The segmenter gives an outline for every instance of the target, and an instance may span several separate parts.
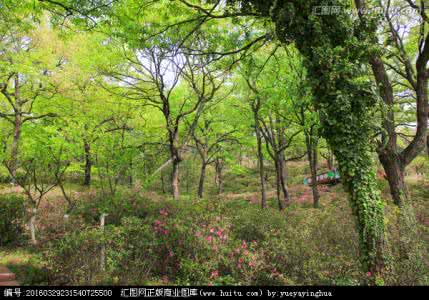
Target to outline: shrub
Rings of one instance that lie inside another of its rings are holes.
[[[206,201],[197,202],[189,201],[180,202],[166,201],[162,203],[154,203],[146,206],[148,209],[144,218],[130,217],[123,218],[120,224],[107,226],[104,233],[95,228],[89,228],[67,234],[61,239],[51,244],[48,258],[52,284],[98,284],[102,283],[119,284],[142,284],[156,278],[175,283],[204,285],[209,284],[226,284],[251,283],[261,263],[254,246],[245,241],[234,239],[232,233],[229,219],[219,217],[222,207],[218,204]],[[106,267],[104,272],[100,272],[100,253],[103,243],[106,248]]]
[[[387,229],[386,236],[388,240],[387,255],[387,263],[385,280],[387,285],[429,285],[429,262],[427,258],[428,248],[427,241],[425,244],[429,231],[427,226],[419,224],[415,216],[415,211],[411,205],[405,204],[400,210],[397,206],[387,207],[386,216]]]
[[[332,197],[320,209],[304,208],[299,205],[290,205],[284,213],[271,209],[260,210],[259,206],[232,200],[223,201],[215,199],[207,200],[155,201],[136,195],[129,197],[123,195],[120,201],[104,206],[94,205],[98,209],[108,208],[114,215],[104,233],[88,224],[86,229],[70,233],[51,244],[49,263],[53,279],[51,283],[62,284],[101,284],[140,285],[144,284],[219,285],[292,285],[296,284],[315,285],[355,285],[368,283],[368,275],[362,272],[359,256],[358,237],[348,203],[341,197]],[[399,229],[409,231],[401,222],[398,213],[386,206],[386,234],[390,251],[386,276],[377,279],[378,284],[427,284],[427,262],[421,250],[413,246],[415,240],[424,240],[422,232],[405,236]],[[104,273],[100,269],[100,251],[104,244],[106,259]],[[399,248],[402,239],[402,244],[410,248],[409,256],[404,258]]]
[[[24,230],[25,206],[25,200],[23,197],[15,195],[11,195],[0,195],[0,246],[4,246],[10,244],[19,242],[22,237]]]
[[[89,285],[98,284],[102,275],[100,271],[101,262],[100,259],[100,253],[102,245],[105,241],[103,232],[98,229],[89,228],[82,231],[77,231],[67,234],[53,245],[49,247],[49,251],[47,255],[47,259],[49,266],[49,278],[50,284],[62,285],[66,284],[75,285]]]
[[[268,238],[273,230],[278,229],[286,228],[287,223],[284,215],[277,210],[273,209],[267,209],[261,210],[260,207],[255,205],[256,206],[247,207],[238,214],[234,214],[232,221],[234,229],[234,234],[237,239],[242,240],[246,240],[247,242],[256,241],[260,242]],[[233,213],[237,211],[232,211]]]
[[[353,222],[342,203],[341,206],[331,206],[322,209],[300,208],[296,207],[288,211],[286,216],[287,224],[285,228],[273,229],[268,233],[269,237],[259,246],[272,271],[272,275],[282,276],[292,282],[297,282],[300,284],[319,285],[343,284],[347,282],[358,282],[360,274],[360,264],[358,260],[358,251],[357,238]]]
[[[97,225],[99,222],[100,215],[104,213],[108,214],[106,220],[106,224],[120,225],[122,218],[132,216],[143,218],[146,216],[152,202],[136,193],[131,194],[130,192],[122,191],[113,196],[105,196],[102,194],[98,194],[90,201],[84,201],[79,203],[73,214],[82,216],[87,223]]]

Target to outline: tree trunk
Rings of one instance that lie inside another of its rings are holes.
[[[16,114],[15,117],[14,130],[12,146],[11,150],[11,154],[10,171],[12,179],[12,183],[15,184],[16,182],[16,176],[18,160],[19,144],[21,135],[22,127],[22,118],[20,114]]]
[[[91,147],[89,143],[85,140],[84,141],[85,161],[84,180],[83,186],[89,186],[91,181],[92,160],[91,155]]]
[[[276,176],[276,188],[277,194],[278,206],[280,211],[284,210],[288,197],[288,192],[284,185],[282,162],[277,158],[275,162]],[[281,190],[283,193],[284,198],[282,200],[281,194]]]
[[[171,184],[172,186],[172,192],[173,198],[174,200],[178,200],[180,196],[179,187],[179,165],[180,161],[176,160],[173,160],[172,180]]]
[[[223,186],[222,169],[223,167],[221,162],[218,160],[216,160],[215,163],[215,182],[217,183],[218,189],[218,194],[224,193],[223,192]]]
[[[279,161],[279,173],[280,185],[283,195],[283,200],[282,200],[280,208],[281,210],[285,208],[286,204],[290,201],[290,197],[287,186],[285,176],[285,167],[284,158],[282,155],[281,158]]]
[[[201,166],[200,176],[198,190],[198,196],[199,198],[203,198],[204,186],[206,171],[206,164],[203,162]]]
[[[29,226],[31,239],[31,243],[34,245],[38,244],[37,243],[36,234],[36,229],[35,225],[37,210],[38,209],[34,208],[33,207],[32,212],[29,222]]]
[[[257,112],[254,111],[255,121],[255,131],[257,142],[257,151],[258,161],[259,171],[261,190],[261,206],[262,208],[266,208],[267,204],[266,196],[265,177],[264,172],[265,174],[264,165],[264,159],[262,149],[262,139],[259,126]]]
[[[375,173],[371,161],[371,152],[358,149],[361,158],[358,161],[358,167],[353,168],[351,173],[348,164],[353,157],[350,153],[346,153],[337,151],[335,145],[332,145],[336,157],[338,162],[344,188],[349,194],[349,200],[356,223],[357,230],[359,234],[360,248],[360,258],[365,272],[370,272],[372,281],[378,274],[383,274],[384,266],[384,247],[385,243],[384,222],[384,206],[379,194],[376,182]]]
[[[179,188],[179,165],[182,160],[181,159],[179,151],[180,151],[179,147],[177,146],[178,142],[178,129],[175,125],[174,130],[170,131],[169,132],[169,139],[170,157],[172,162],[171,185],[172,191],[172,195],[174,200],[179,200],[180,195]]]
[[[320,196],[318,191],[317,176],[317,168],[318,170],[317,163],[317,149],[313,149],[312,164],[312,168],[311,166],[312,172],[312,186],[313,200],[313,204],[314,208],[318,208],[319,206],[319,202]]]
[[[397,206],[402,206],[407,199],[407,192],[405,183],[404,178],[404,166],[402,165],[400,160],[395,153],[393,153],[386,151],[384,151],[378,154],[380,161],[384,169],[389,185],[391,195],[394,202]]]
[[[313,199],[313,207],[318,209],[319,205],[319,198],[320,198],[317,186],[317,148],[315,144],[312,140],[311,134],[306,134],[306,138],[305,139],[306,141],[307,155],[309,163],[311,175],[311,184]]]
[[[162,171],[160,172],[161,186],[162,191],[165,195],[166,192],[164,182],[164,175]]]

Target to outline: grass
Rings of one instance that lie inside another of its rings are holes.
[[[48,281],[47,273],[43,259],[43,257],[39,250],[32,247],[26,246],[28,247],[10,248],[0,248],[0,264],[7,266],[12,272],[16,274],[18,282],[22,285],[46,285]]]

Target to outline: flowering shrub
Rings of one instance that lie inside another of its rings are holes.
[[[241,207],[239,211],[225,202],[201,200],[165,201],[153,201],[145,199],[127,200],[138,205],[140,211],[121,218],[120,222],[108,222],[104,232],[89,223],[86,228],[69,233],[50,245],[49,258],[51,284],[96,284],[104,283],[126,285],[159,284],[208,285],[291,285],[295,284],[342,285],[365,284],[373,279],[373,274],[362,273],[358,255],[358,240],[350,210],[346,201],[334,200],[322,209],[307,209],[294,204],[283,212],[272,209],[261,210],[256,206],[249,205]],[[378,284],[409,284],[423,278],[424,262],[417,269],[414,258],[398,263],[399,254],[392,250],[391,256],[396,268],[390,268],[386,278],[375,278]],[[393,241],[401,238],[392,226],[387,223],[392,232],[389,236]],[[101,249],[105,250],[105,269],[101,270]],[[387,213],[395,225],[395,214]]]

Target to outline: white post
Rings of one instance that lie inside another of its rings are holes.
[[[105,244],[103,243],[101,247],[100,260],[100,268],[103,273],[105,270]],[[109,215],[104,213],[100,215],[100,227],[103,232],[104,232],[105,221],[105,217]]]
[[[68,223],[69,219],[69,215],[68,214],[64,214],[63,219],[64,217],[64,230],[66,230],[66,227]]]

